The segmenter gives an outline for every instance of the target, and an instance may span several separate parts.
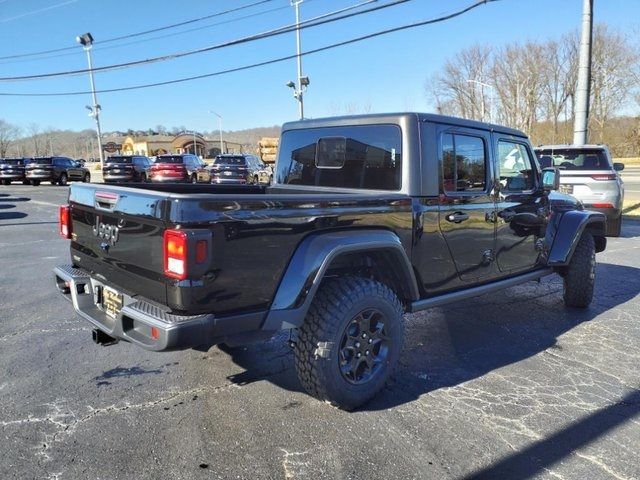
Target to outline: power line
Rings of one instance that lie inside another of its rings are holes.
[[[358,4],[321,15],[297,24],[292,24],[238,39],[202,48],[133,61],[93,68],[93,72],[101,72],[127,68],[145,64],[155,63],[193,55],[273,37],[294,31],[298,28],[305,29],[376,11],[406,3],[413,0],[396,0],[392,2],[356,12],[335,16],[339,13],[355,9],[367,4],[376,2],[379,0],[367,0]],[[8,82],[30,80],[79,75],[89,73],[89,69],[81,69],[68,71],[12,77],[0,77],[0,82]]]
[[[113,42],[119,40],[141,36],[151,33],[174,28],[220,16],[246,9],[259,5],[275,1],[276,0],[259,0],[252,3],[200,17],[173,24],[163,26],[152,29],[105,39],[101,41],[94,42],[94,44],[100,44]],[[1,56],[0,60],[28,57],[77,49],[77,45],[35,52],[10,55],[8,56]],[[49,10],[69,3],[77,2],[79,0],[69,0],[67,2],[42,9],[41,11]],[[10,18],[5,20],[0,20],[0,22],[11,20]]]
[[[387,29],[303,52],[300,54],[303,56],[311,55],[344,46],[357,43],[377,37],[401,31],[446,21],[462,15],[482,5],[499,1],[500,0],[480,0],[462,9],[456,11],[436,18],[425,20]],[[167,85],[180,83],[232,73],[269,65],[282,62],[296,58],[297,54],[293,54],[287,56],[215,72],[165,81],[131,86],[107,89],[97,90],[96,93],[110,93],[135,90]],[[78,91],[76,92],[23,93],[12,93],[0,92],[0,96],[15,96],[26,97],[33,96],[37,97],[42,96],[69,96],[90,94],[92,91]]]
[[[168,38],[206,29],[221,25],[225,25],[247,19],[271,13],[278,11],[290,9],[289,4],[283,6],[269,9],[254,13],[234,18],[184,30],[177,32],[162,35],[158,35],[153,37],[139,40],[101,47],[95,47],[92,49],[101,51],[125,47],[132,45],[137,45],[141,43]],[[65,53],[59,53],[50,55],[40,54],[44,56],[26,58],[19,60],[0,61],[0,65],[21,63],[30,62],[77,55],[77,46],[72,47],[64,47]],[[105,42],[94,42],[94,44],[99,43],[106,43]],[[305,0],[310,2],[315,0]],[[74,50],[70,52],[65,50]],[[1,59],[6,57],[0,57]]]

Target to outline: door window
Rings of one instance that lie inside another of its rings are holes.
[[[486,152],[485,143],[482,138],[467,135],[453,134],[444,134],[442,140],[442,154],[444,181],[444,190],[448,192],[481,192],[486,190]]]
[[[534,189],[534,178],[531,157],[528,150],[524,144],[503,140],[498,141],[498,158],[499,180],[503,190],[510,191],[525,191]]]

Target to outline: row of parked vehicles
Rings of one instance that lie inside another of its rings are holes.
[[[132,155],[116,155],[108,157],[103,168],[103,178],[105,183],[118,183],[133,182],[243,184],[271,184],[273,177],[273,170],[256,156],[248,154],[225,154],[217,156],[210,166],[194,154],[168,154],[156,157],[155,162],[146,156]],[[61,156],[31,158],[8,158],[0,159],[0,181],[5,185],[9,185],[13,182],[20,182],[37,186],[44,182],[50,182],[55,185],[65,185],[70,181],[91,182],[90,170],[81,162]]]
[[[111,156],[106,159],[103,169],[103,178],[105,183],[141,182],[176,183],[255,184],[270,184],[273,176],[271,168],[262,162],[257,156],[246,154],[225,154],[217,156],[211,165],[207,164],[197,156],[192,154],[168,154],[157,156],[154,163],[148,157],[135,155],[123,155]]]
[[[0,159],[0,180],[3,185],[9,185],[13,182],[20,182],[37,186],[42,182],[51,182],[51,184],[65,186],[69,181],[73,181],[91,182],[91,176],[89,170],[79,162],[67,157],[59,156],[52,156],[48,157],[24,158],[6,158]]]

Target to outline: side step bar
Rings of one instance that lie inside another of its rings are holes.
[[[432,297],[414,302],[410,306],[410,312],[415,312],[426,309],[441,306],[450,303],[497,291],[531,281],[536,280],[553,273],[553,269],[542,269],[486,284],[445,294]]]

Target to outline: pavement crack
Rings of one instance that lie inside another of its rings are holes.
[[[631,477],[627,477],[623,476],[604,463],[597,457],[590,455],[582,454],[578,452],[573,452],[578,457],[584,459],[590,462],[599,467],[610,475],[620,480],[632,480]]]

